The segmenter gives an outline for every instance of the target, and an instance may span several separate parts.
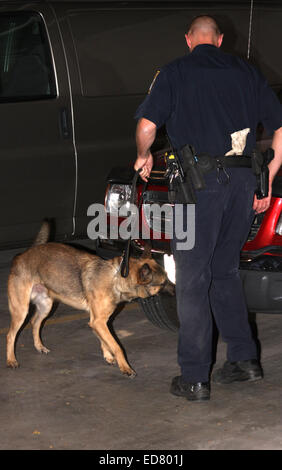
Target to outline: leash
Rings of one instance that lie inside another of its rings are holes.
[[[122,260],[120,267],[121,276],[124,278],[128,277],[129,273],[129,260],[131,244],[131,237],[129,237],[127,241]],[[136,197],[136,191],[137,181],[142,168],[139,168],[135,173],[132,180],[132,186],[130,200],[130,205],[135,203]],[[147,183],[146,182],[143,186],[141,195],[139,203],[135,221],[138,219],[139,215],[139,210]]]

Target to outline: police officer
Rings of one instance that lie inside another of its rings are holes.
[[[190,250],[176,250],[176,236],[171,243],[176,265],[176,291],[179,322],[178,357],[181,374],[172,380],[170,392],[196,402],[210,399],[210,376],[212,361],[212,314],[222,338],[227,344],[227,360],[222,367],[214,372],[213,381],[219,383],[230,383],[234,381],[257,380],[262,378],[262,369],[258,360],[257,349],[251,333],[239,272],[240,251],[249,231],[255,213],[263,212],[269,207],[272,181],[282,162],[282,120],[280,103],[261,74],[248,63],[237,57],[222,52],[220,48],[223,38],[215,20],[208,16],[201,16],[194,19],[185,38],[191,53],[163,67],[156,75],[148,95],[137,111],[138,122],[136,132],[137,154],[135,169],[141,169],[142,180],[147,181],[153,165],[153,159],[150,150],[158,128],[165,124],[169,138],[174,149],[180,149],[187,144],[192,145],[198,153],[206,153],[213,157],[238,154],[238,143],[244,155],[250,155],[256,144],[256,131],[259,121],[274,136],[272,146],[276,155],[269,165],[270,179],[269,196],[260,200],[255,197],[256,180],[251,168],[238,167],[211,171],[205,175],[206,188],[196,191],[195,220],[195,247]]]

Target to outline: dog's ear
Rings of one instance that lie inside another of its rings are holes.
[[[150,264],[145,263],[139,269],[137,275],[138,283],[143,285],[148,284],[152,281],[153,275],[152,271],[149,265]]]
[[[146,242],[144,246],[144,250],[141,257],[145,259],[145,258],[149,259],[147,258],[152,258],[151,251],[151,247],[150,243]]]

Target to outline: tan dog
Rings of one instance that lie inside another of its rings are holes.
[[[8,298],[11,317],[11,323],[7,338],[7,366],[14,368],[19,367],[14,353],[16,336],[28,313],[30,301],[37,307],[32,321],[34,345],[37,350],[42,353],[50,352],[42,343],[40,337],[40,327],[44,318],[50,313],[54,300],[58,300],[75,308],[88,311],[90,315],[89,325],[100,340],[104,358],[110,364],[117,362],[121,372],[131,377],[136,375],[126,360],[122,350],[108,329],[107,323],[110,317],[120,302],[127,302],[139,297],[145,298],[156,294],[162,289],[174,294],[174,286],[169,281],[163,268],[145,252],[140,259],[129,258],[129,275],[126,279],[120,275],[121,256],[108,260],[101,259],[97,256],[61,243],[47,243],[49,235],[49,223],[44,223],[33,246],[25,252],[17,256],[13,261],[8,281]]]

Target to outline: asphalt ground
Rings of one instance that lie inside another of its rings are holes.
[[[138,451],[145,455],[165,451],[177,456],[192,450],[282,450],[282,315],[256,315],[251,318],[260,346],[265,379],[254,383],[237,383],[223,386],[212,384],[210,402],[192,403],[169,394],[170,380],[180,372],[177,363],[177,334],[154,326],[145,316],[138,303],[127,304],[114,318],[111,325],[127,354],[128,360],[138,374],[133,380],[122,375],[116,366],[110,366],[104,362],[98,341],[87,325],[88,317],[86,313],[61,304],[46,322],[42,331],[43,344],[52,351],[47,355],[41,355],[34,349],[30,324],[26,324],[18,337],[16,353],[20,366],[16,371],[6,368],[5,345],[10,320],[6,292],[6,285],[11,259],[18,250],[0,252],[0,385],[0,450],[93,450],[101,458],[110,458],[117,451],[124,451],[124,455],[130,455]],[[219,337],[216,368],[225,361],[225,346]],[[139,468],[141,462],[126,462],[122,462],[121,468]],[[180,466],[180,460],[172,463]]]

